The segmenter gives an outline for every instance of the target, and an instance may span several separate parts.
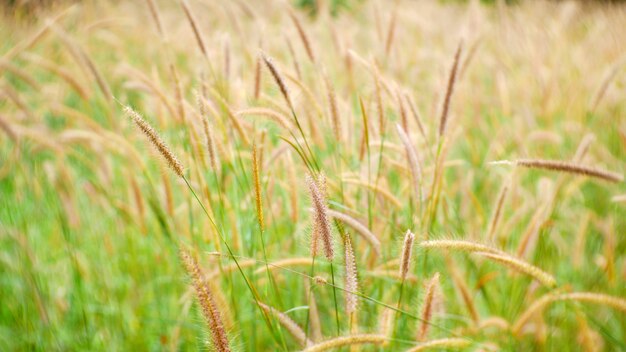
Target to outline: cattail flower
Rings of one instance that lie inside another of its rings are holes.
[[[125,113],[130,117],[143,134],[144,133],[154,147],[163,157],[171,169],[180,177],[184,177],[183,172],[183,167],[179,160],[173,154],[170,149],[147,121],[131,108],[125,105],[124,109]]]
[[[341,120],[340,120],[337,106],[336,95],[332,84],[328,78],[328,76],[324,73],[324,79],[327,90],[327,94],[329,103],[331,117],[333,126],[333,130],[338,143],[341,143],[342,135]]]
[[[289,92],[282,77],[274,64],[272,59],[262,53],[262,57],[266,65],[274,79],[280,90],[289,107],[289,108],[293,110],[293,106],[292,102],[290,98]]]
[[[313,342],[307,338],[306,334],[301,327],[296,324],[290,317],[272,307],[258,301],[259,306],[268,313],[274,315],[279,322],[296,340],[300,346],[304,347],[313,345]]]
[[[299,36],[301,40],[309,58],[311,62],[315,63],[314,53],[307,35],[300,21],[297,17],[295,13],[290,9],[289,11],[289,15],[293,22],[297,30]]]
[[[433,340],[422,343],[404,352],[414,352],[423,351],[429,349],[458,349],[469,346],[471,343],[468,339],[460,338],[445,338],[441,339]]]
[[[526,274],[534,278],[539,282],[547,287],[552,287],[556,286],[556,281],[554,277],[539,268],[519,259],[507,254],[502,253],[496,254],[497,253],[477,252],[475,253],[489,259],[498,262],[515,270]]]
[[[320,352],[338,348],[343,346],[347,346],[363,344],[380,344],[384,343],[387,339],[387,337],[383,335],[373,334],[358,334],[356,335],[340,336],[311,346],[301,352]]]
[[[377,255],[381,254],[380,253],[380,248],[381,244],[379,239],[364,225],[358,220],[354,218],[347,214],[334,210],[328,210],[328,215],[333,218],[341,221],[347,225],[351,227],[367,241],[371,244],[372,248]]]
[[[262,205],[261,187],[260,183],[259,166],[258,153],[257,149],[256,144],[253,144],[252,158],[253,164],[253,175],[254,181],[255,199],[255,203],[257,212],[257,216],[261,232],[265,229],[264,225],[264,221]]]
[[[459,61],[461,54],[463,46],[463,42],[461,41],[458,46],[455,55],[453,64],[448,81],[445,97],[443,103],[440,120],[439,131],[439,137],[442,138],[445,133],[447,124],[451,99],[454,89]]]
[[[569,173],[597,178],[611,182],[623,182],[624,179],[623,175],[616,173],[604,170],[562,161],[556,160],[530,159],[521,159],[512,161],[504,160],[491,162],[492,165],[500,164],[515,165],[530,168],[541,169],[564,172]]]
[[[313,232],[312,255],[314,256],[316,253],[317,240],[321,240],[323,246],[324,254],[328,260],[332,261],[334,254],[332,239],[332,233],[326,196],[323,192],[325,189],[325,176],[321,173],[316,181],[312,176],[307,175],[306,181],[309,189],[313,205],[314,228]]]
[[[435,273],[431,279],[426,283],[425,292],[422,308],[421,317],[421,325],[418,334],[418,338],[416,338],[420,341],[424,341],[428,333],[434,309],[435,298],[439,285],[439,273]]]
[[[212,292],[208,285],[205,283],[202,271],[196,259],[190,255],[187,251],[181,250],[180,256],[186,269],[193,281],[194,288],[204,316],[208,323],[214,348],[218,351],[223,352],[230,351],[228,339],[222,320],[221,315],[219,311]]]
[[[346,312],[348,316],[357,311],[357,297],[354,293],[358,292],[357,268],[353,249],[349,234],[346,234],[344,243],[345,251],[345,282],[344,286],[345,290]]]
[[[205,58],[208,60],[209,58],[205,43],[196,20],[186,0],[180,0],[186,17],[190,24],[197,42],[197,44]]]
[[[406,232],[402,249],[400,264],[400,275],[403,281],[405,280],[407,275],[410,268],[412,252],[415,236],[410,230]]]
[[[408,136],[402,127],[398,124],[396,124],[396,129],[399,136],[404,146],[409,165],[411,172],[416,202],[421,202],[421,189],[420,184],[422,177],[422,172],[419,159],[415,150]]]

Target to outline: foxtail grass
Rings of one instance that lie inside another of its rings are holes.
[[[208,324],[213,346],[217,351],[224,352],[231,351],[227,334],[225,330],[221,315],[212,292],[208,285],[203,282],[203,274],[198,263],[194,257],[185,250],[181,250],[180,255],[187,271],[192,278],[198,300]]]
[[[444,98],[439,121],[439,138],[443,138],[446,131],[449,117],[449,112],[451,101],[452,96],[457,78],[457,74],[459,62],[463,47],[463,41],[460,41],[455,54],[452,66],[448,80],[447,86]]]
[[[440,273],[435,273],[431,279],[429,279],[425,286],[425,292],[422,305],[420,319],[420,324],[417,337],[417,341],[425,341],[429,331],[431,325],[430,323],[435,309],[436,297],[438,293],[440,283],[439,282]]]
[[[315,63],[315,57],[313,49],[310,41],[299,18],[297,16],[290,8],[288,13],[296,29],[304,47],[307,54],[311,62]]]
[[[385,342],[387,338],[383,335],[373,334],[360,334],[356,335],[341,336],[322,342],[316,344],[311,346],[301,352],[321,352],[339,348],[344,346],[348,346],[366,344],[381,344]]]
[[[307,338],[305,333],[300,326],[297,325],[290,317],[274,308],[267,305],[263,303],[258,302],[262,309],[276,317],[281,325],[293,336],[300,346],[304,347],[313,345],[313,342]]]
[[[356,260],[350,237],[346,232],[345,236],[344,245],[345,277],[344,275],[345,301],[346,313],[350,318],[357,310],[357,305],[358,301],[356,296],[352,293],[358,291],[358,284]]]
[[[131,108],[125,105],[124,110],[127,116],[132,119],[132,120],[140,131],[146,136],[155,149],[159,152],[170,168],[177,175],[182,178],[184,176],[183,171],[183,165],[150,124],[140,115]]]
[[[480,252],[476,252],[476,254],[491,260],[502,264],[512,269],[526,274],[532,277],[545,286],[551,288],[556,286],[556,279],[550,274],[542,270],[541,269],[513,256],[498,253]]]
[[[535,315],[539,313],[551,303],[561,301],[574,301],[592,303],[605,306],[608,306],[626,313],[626,301],[625,299],[604,294],[588,292],[572,292],[574,293],[554,294],[548,294],[533,302],[531,306],[525,311],[524,311],[511,327],[511,331],[515,334],[519,334],[527,322]]]
[[[460,349],[468,346],[472,343],[468,339],[462,338],[444,338],[442,339],[432,340],[421,343],[416,346],[405,351],[406,352],[416,352],[428,350],[433,349]]]
[[[625,181],[623,175],[613,172],[568,162],[557,160],[529,159],[520,159],[511,161],[505,160],[491,162],[491,164],[500,164],[515,165],[530,168],[541,169],[568,173],[596,178],[607,181],[616,183]]]

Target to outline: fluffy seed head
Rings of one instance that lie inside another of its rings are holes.
[[[325,176],[321,173],[316,180],[311,175],[307,175],[306,180],[312,201],[313,205],[313,214],[314,222],[312,250],[312,255],[315,255],[317,250],[317,241],[321,240],[323,246],[324,254],[328,260],[332,260],[334,256],[334,252],[332,240],[332,234],[327,203],[326,196],[322,190],[325,190]]]
[[[179,160],[174,155],[169,148],[150,124],[131,108],[125,105],[124,109],[125,113],[130,117],[143,134],[144,133],[154,147],[163,157],[169,166],[179,177],[183,178],[183,167]]]
[[[524,261],[507,254],[501,254],[481,252],[477,252],[477,254],[505,265],[515,270],[526,274],[534,278],[539,282],[547,287],[552,287],[556,286],[556,281],[553,276],[538,268]]]
[[[555,160],[533,159],[520,159],[512,161],[504,160],[492,162],[490,163],[495,165],[500,164],[505,164],[521,166],[529,168],[543,169],[548,170],[563,172],[592,177],[611,182],[623,182],[624,178],[623,175],[608,171],[581,165],[574,163]]]
[[[255,203],[257,212],[257,216],[259,224],[261,231],[263,231],[265,227],[264,225],[264,221],[262,205],[261,186],[260,182],[258,154],[256,144],[253,144],[253,149],[252,153],[254,185],[255,195]]]
[[[435,296],[439,285],[439,273],[435,273],[433,277],[427,282],[425,289],[425,294],[423,303],[422,307],[421,320],[421,324],[418,335],[418,341],[424,341],[428,333],[429,328],[434,309]]]
[[[460,58],[463,46],[463,42],[461,41],[458,46],[455,55],[453,64],[448,81],[445,97],[443,103],[441,115],[440,119],[439,132],[440,139],[445,133],[448,119],[450,103],[454,88]]]
[[[346,291],[345,295],[346,307],[346,313],[349,315],[357,310],[357,296],[353,293],[358,291],[357,271],[355,258],[349,234],[345,234],[345,248],[345,284],[344,286]]]
[[[293,107],[287,87],[281,75],[278,70],[275,66],[272,59],[262,53],[262,57],[266,65],[274,79],[280,90],[289,107],[289,108],[293,110]]]
[[[405,235],[401,256],[400,267],[400,275],[403,281],[405,280],[409,270],[411,262],[412,251],[415,235],[408,229]]]
[[[228,352],[230,349],[227,334],[224,327],[221,315],[219,311],[212,291],[204,280],[204,275],[196,259],[187,251],[181,249],[180,256],[187,272],[191,276],[196,293],[199,302],[204,316],[208,323],[213,345],[218,352]]]

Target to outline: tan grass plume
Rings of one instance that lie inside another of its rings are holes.
[[[554,302],[561,301],[574,301],[592,303],[600,305],[608,306],[621,311],[626,314],[626,300],[623,298],[613,296],[605,294],[588,292],[572,292],[574,293],[554,294],[549,294],[545,295],[539,299],[534,301],[532,305],[524,312],[520,316],[516,322],[512,325],[511,330],[514,334],[519,334],[524,325],[536,314],[540,312],[548,305]]]
[[[557,160],[533,159],[519,159],[511,161],[505,160],[490,162],[495,165],[500,164],[521,166],[529,168],[541,169],[555,171],[563,172],[597,178],[611,182],[623,182],[624,178],[623,175],[617,173],[568,162]]]
[[[276,317],[278,321],[294,338],[298,343],[302,347],[310,346],[314,343],[309,339],[307,338],[306,334],[301,327],[296,324],[290,317],[274,308],[267,305],[261,302],[258,302],[259,306],[268,313]]]
[[[432,349],[458,349],[469,346],[471,343],[468,339],[460,338],[444,338],[442,339],[432,340],[424,342],[404,352],[415,352],[427,350]]]
[[[453,63],[448,80],[445,96],[443,102],[440,119],[439,132],[439,137],[442,138],[445,133],[447,125],[450,105],[452,95],[454,90],[459,62],[463,46],[463,41],[460,41],[455,54]]]
[[[272,59],[264,54],[262,54],[262,58],[278,86],[280,91],[288,105],[289,108],[293,110],[293,105],[290,97],[289,92],[284,80],[275,65]]]
[[[359,334],[355,335],[341,336],[313,345],[301,352],[320,352],[338,348],[343,346],[347,346],[363,344],[380,344],[384,343],[387,339],[387,337],[383,335],[373,334]]]
[[[142,133],[144,133],[154,147],[163,157],[171,169],[180,177],[184,177],[182,165],[178,159],[172,152],[159,135],[147,121],[131,108],[125,105],[124,109],[125,113],[130,117]]]
[[[486,258],[502,264],[510,268],[528,275],[534,278],[542,284],[550,288],[556,286],[556,280],[553,276],[537,267],[532,265],[527,262],[507,254],[498,253],[477,252],[475,253]]]
[[[317,241],[321,240],[323,246],[324,254],[328,260],[332,260],[334,257],[334,253],[332,237],[332,232],[328,207],[327,202],[326,194],[322,193],[325,188],[325,178],[324,174],[319,174],[316,180],[311,175],[307,175],[306,180],[313,205],[313,216],[314,222],[312,250],[313,257],[317,251]]]
[[[344,286],[345,290],[345,296],[346,312],[348,316],[356,312],[358,302],[355,294],[358,290],[358,285],[356,261],[349,234],[346,233],[344,242],[345,252],[345,274],[344,278],[345,282]]]
[[[399,272],[403,282],[405,280],[409,271],[411,263],[412,252],[415,236],[410,230],[407,230],[404,238],[401,256]]]
[[[302,42],[308,56],[311,62],[315,63],[315,59],[314,52],[311,45],[310,41],[303,27],[301,22],[295,13],[290,9],[289,9],[288,13],[297,30],[299,36]]]
[[[224,327],[222,318],[212,293],[209,287],[204,281],[204,276],[200,267],[196,259],[191,254],[184,250],[181,250],[180,255],[185,268],[191,277],[193,281],[194,288],[204,316],[209,326],[213,346],[217,351],[226,352],[230,350],[227,334]]]
[[[426,338],[429,330],[430,324],[434,310],[435,296],[439,287],[439,280],[440,276],[439,273],[435,273],[431,279],[426,283],[424,296],[420,318],[421,324],[418,333],[417,337],[418,341],[424,341]]]

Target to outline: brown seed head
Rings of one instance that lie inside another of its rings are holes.
[[[179,160],[174,155],[169,148],[150,124],[131,108],[125,105],[124,109],[125,113],[130,117],[143,134],[144,133],[155,148],[163,157],[169,166],[179,177],[183,178],[183,167]]]

